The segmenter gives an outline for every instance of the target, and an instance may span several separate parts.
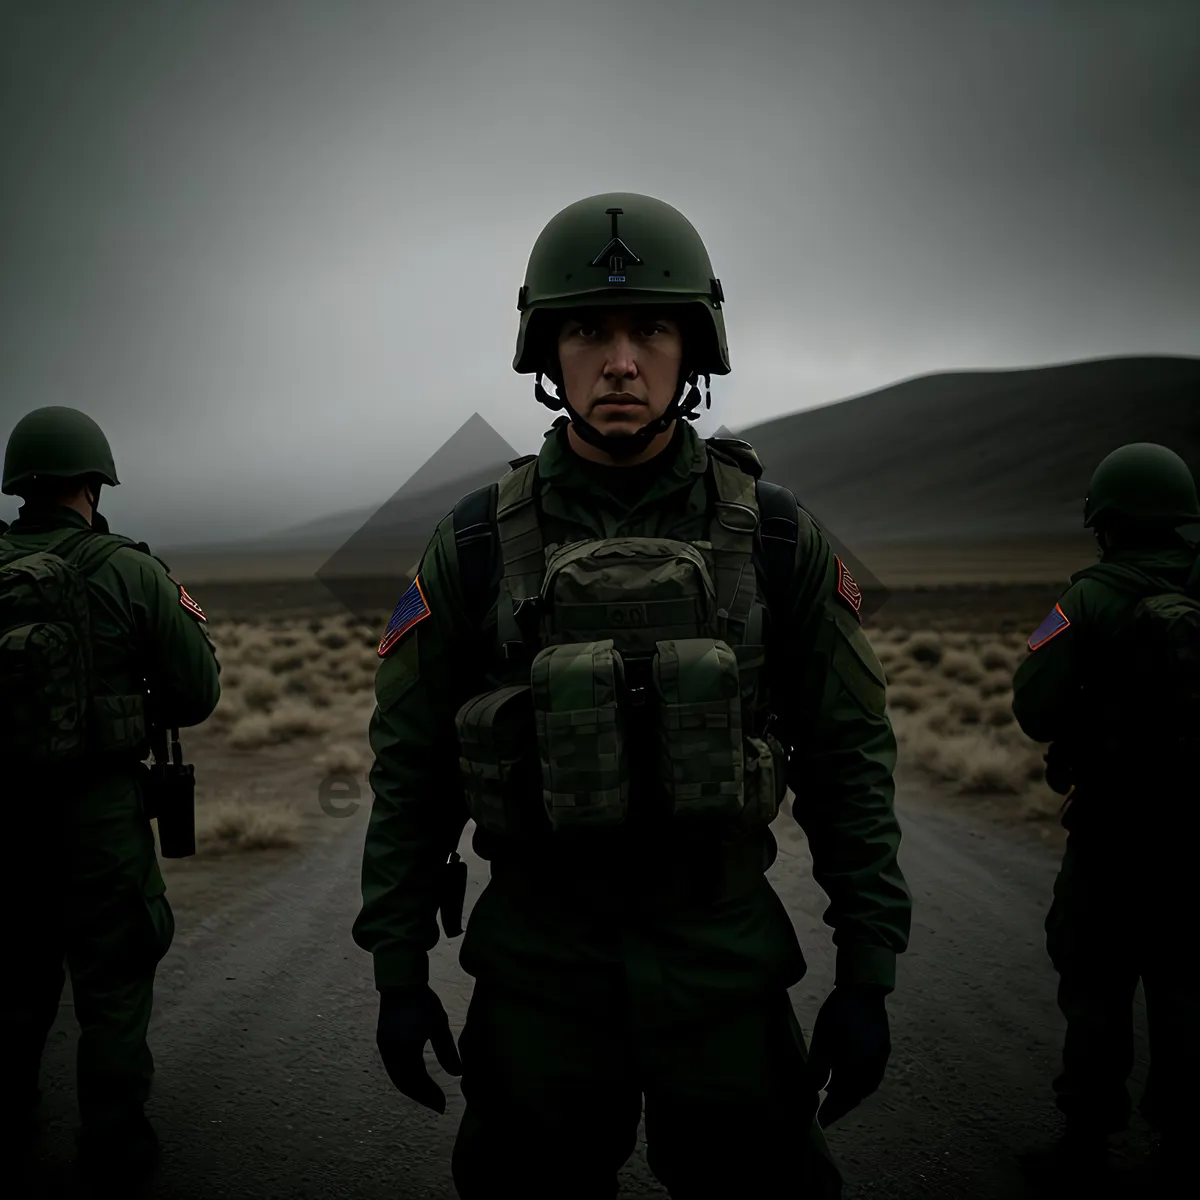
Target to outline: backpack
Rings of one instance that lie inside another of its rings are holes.
[[[1130,657],[1133,677],[1130,684],[1130,696],[1146,737],[1152,739],[1173,759],[1176,751],[1200,748],[1200,558],[1183,590],[1161,591],[1141,598],[1134,608],[1129,635]]]
[[[98,534],[91,530],[69,529],[46,549],[23,550],[14,542],[0,536],[0,758],[45,766],[75,762],[89,751],[92,739],[93,653],[89,604],[85,580],[123,545],[137,545],[120,535]]]
[[[787,594],[800,513],[790,491],[761,482],[758,458],[746,443],[709,438],[707,531],[694,543],[671,537],[612,537],[545,545],[535,500],[536,455],[516,460],[501,482],[465,495],[454,509],[453,522],[462,591],[480,628],[489,598],[496,593],[496,647],[480,651],[496,665],[488,680],[499,686],[467,701],[455,716],[468,810],[480,826],[496,833],[525,833],[539,824],[522,801],[540,790],[549,827],[560,834],[616,826],[648,813],[677,819],[769,824],[783,799],[785,758],[765,707],[764,604],[757,604],[756,561],[768,564],[767,610]]]
[[[1183,588],[1132,564],[1097,564],[1077,573],[1072,579],[1095,578],[1135,598],[1128,622],[1106,657],[1099,691],[1097,741],[1101,747],[1099,758],[1108,764],[1108,771],[1143,773],[1161,767],[1171,773],[1181,758],[1200,749],[1200,556]]]

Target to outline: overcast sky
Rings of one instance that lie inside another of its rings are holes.
[[[101,505],[114,527],[161,543],[258,532],[385,499],[475,410],[520,452],[534,449],[551,416],[532,399],[532,379],[512,373],[517,292],[534,238],[556,210],[588,194],[622,189],[652,194],[680,208],[700,230],[724,286],[733,375],[716,381],[704,433],[843,398],[928,370],[1029,365],[1125,353],[1200,354],[1200,7],[1192,0],[913,0],[867,3],[497,0],[134,3],[31,0],[1,6],[0,437],[31,407],[64,403],[89,411],[110,433],[122,482]]]

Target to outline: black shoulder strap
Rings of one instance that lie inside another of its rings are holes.
[[[760,552],[762,571],[766,585],[766,600],[768,613],[778,613],[786,601],[792,583],[798,534],[800,507],[793,493],[786,487],[760,479],[755,482],[760,521],[757,540]]]
[[[477,626],[481,622],[488,608],[492,586],[497,582],[497,569],[499,562],[496,517],[498,483],[491,483],[466,494],[455,504],[452,517],[462,591]]]

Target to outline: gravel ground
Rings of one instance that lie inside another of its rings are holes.
[[[358,865],[368,809],[363,805],[309,852],[262,869],[242,868],[241,884],[209,915],[181,914],[176,942],[160,970],[151,1038],[159,1070],[150,1112],[163,1142],[164,1160],[155,1195],[175,1198],[274,1197],[454,1197],[449,1153],[462,1105],[456,1082],[439,1075],[451,1106],[443,1118],[418,1108],[393,1091],[374,1049],[375,998],[368,959],[350,940],[349,929],[358,905]],[[878,1094],[828,1132],[845,1173],[847,1198],[971,1197],[980,1200],[1025,1195],[1012,1156],[1027,1144],[1052,1135],[1057,1125],[1048,1087],[1056,1066],[1061,1028],[1041,927],[1057,864],[1055,844],[905,783],[898,804],[907,834],[901,857],[915,897],[914,933],[890,1007],[894,1047],[888,1077]],[[810,878],[807,844],[788,816],[776,824],[782,850],[771,876],[791,913],[810,961],[810,975],[792,991],[806,1033],[832,980],[832,948],[820,915],[827,901]],[[68,989],[48,1048],[44,1071],[46,1125],[39,1166],[26,1195],[65,1194],[75,1117],[72,1075],[74,1024]],[[431,970],[456,1030],[461,1028],[472,983],[457,966],[457,942],[436,949]],[[622,1196],[665,1196],[647,1169],[642,1145],[622,1173]],[[1137,1085],[1145,1075],[1144,1017],[1139,996]],[[470,902],[486,876],[486,867],[467,855],[472,868]],[[1142,1144],[1136,1129],[1126,1150],[1132,1163]],[[1127,1190],[1144,1191],[1130,1172]]]

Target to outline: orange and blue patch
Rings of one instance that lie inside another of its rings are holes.
[[[379,644],[377,654],[381,657],[385,656],[407,632],[431,614],[418,575],[403,595],[395,608]]]
[[[1030,651],[1034,651],[1068,628],[1071,623],[1057,603],[1042,623],[1030,636],[1027,642],[1027,646]]]

